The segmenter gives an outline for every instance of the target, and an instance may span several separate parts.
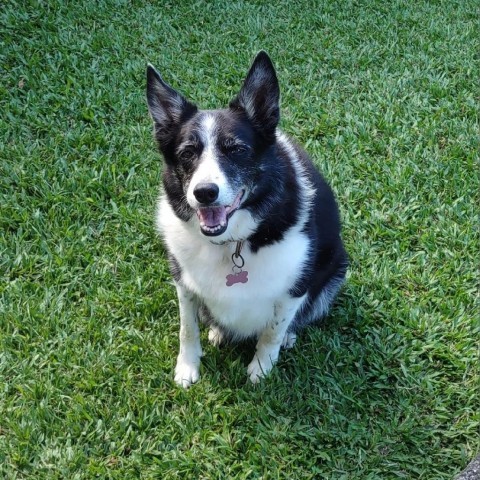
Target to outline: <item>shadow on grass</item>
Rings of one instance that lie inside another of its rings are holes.
[[[352,357],[352,350],[359,352],[363,359],[371,347],[371,339],[362,336],[359,329],[369,321],[362,313],[366,310],[347,306],[350,298],[356,298],[355,287],[348,286],[337,301],[329,316],[322,319],[299,333],[294,348],[287,350],[281,349],[278,363],[269,376],[256,387],[250,385],[247,381],[246,369],[255,354],[256,339],[249,339],[238,343],[228,342],[217,348],[207,343],[206,334],[202,335],[202,343],[204,347],[204,355],[202,362],[204,370],[203,377],[209,376],[215,379],[212,383],[221,388],[234,388],[233,381],[236,387],[241,387],[262,389],[273,383],[282,382],[282,378],[290,384],[296,378],[308,380],[311,372],[317,372],[320,367],[329,361],[333,347],[336,357],[341,358],[344,353],[346,359]],[[346,344],[345,338],[350,339]],[[359,370],[354,366],[355,371]],[[354,301],[358,304],[359,300]]]

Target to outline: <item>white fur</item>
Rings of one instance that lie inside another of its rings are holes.
[[[186,388],[191,384],[199,380],[199,367],[202,354],[199,335],[199,330],[197,321],[198,301],[196,297],[189,292],[181,285],[177,285],[177,294],[179,301],[181,323],[180,328],[180,350],[175,371],[175,379],[176,383]]]
[[[208,339],[211,344],[218,347],[222,344],[224,339],[224,334],[217,326],[213,325],[209,328],[208,337]]]
[[[227,206],[232,204],[238,192],[233,190],[224,174],[220,168],[217,160],[216,143],[217,134],[216,131],[216,120],[213,115],[206,113],[201,122],[202,126],[201,130],[202,142],[204,146],[201,156],[199,165],[191,180],[187,190],[187,200],[192,208],[197,209],[200,205],[195,197],[193,192],[196,186],[200,183],[215,183],[219,188],[218,204]]]
[[[308,219],[308,214],[316,193],[314,188],[297,155],[293,146],[286,135],[281,132],[277,131],[277,141],[285,148],[289,155],[301,190],[301,197],[302,207],[300,210],[300,217],[297,223],[303,227]]]

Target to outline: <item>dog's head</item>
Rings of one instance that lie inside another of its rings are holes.
[[[236,240],[240,234],[235,217],[235,212],[247,209],[253,202],[265,171],[264,159],[269,157],[268,152],[275,143],[275,133],[279,118],[279,86],[273,65],[266,52],[260,52],[256,57],[237,96],[231,101],[227,109],[202,111],[167,84],[153,66],[149,65],[147,71],[147,99],[150,113],[154,123],[155,136],[165,161],[163,176],[164,188],[171,206],[175,212],[182,220],[189,221],[196,214],[200,231],[205,235],[220,241],[231,239]]]

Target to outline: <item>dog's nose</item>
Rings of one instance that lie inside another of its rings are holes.
[[[213,183],[199,183],[194,187],[193,193],[198,202],[205,204],[210,204],[214,202],[218,197],[219,192],[219,188],[217,184]]]

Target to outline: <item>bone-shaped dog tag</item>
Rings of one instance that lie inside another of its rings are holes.
[[[237,283],[247,283],[248,281],[248,271],[244,271],[240,271],[232,274],[228,274],[226,277],[226,286],[230,287],[231,286]]]
[[[230,287],[231,286],[238,283],[248,283],[248,271],[243,271],[242,269],[245,263],[244,259],[241,254],[241,250],[243,245],[243,241],[238,241],[237,243],[235,252],[233,253],[231,257],[233,265],[232,270],[233,274],[227,274],[226,279],[226,286]]]

